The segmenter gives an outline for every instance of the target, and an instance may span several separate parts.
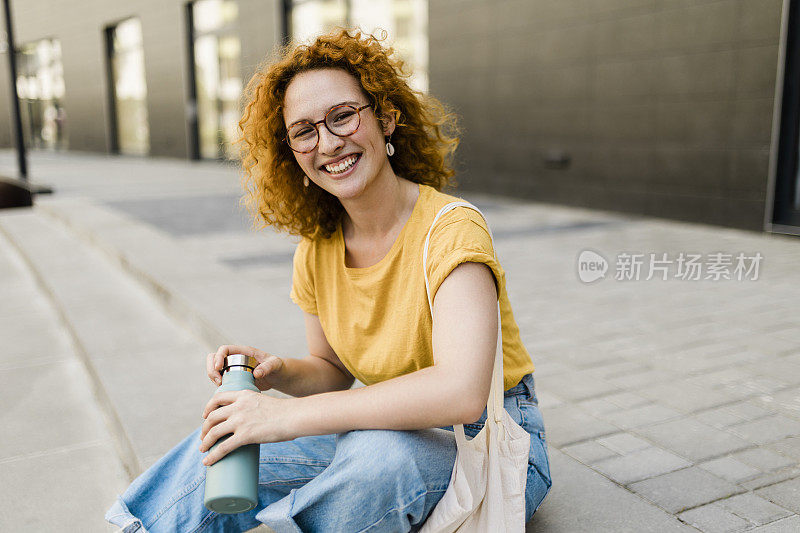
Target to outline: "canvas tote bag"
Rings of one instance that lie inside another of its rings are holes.
[[[420,531],[424,533],[480,533],[523,532],[525,527],[525,492],[530,444],[530,435],[514,421],[504,408],[502,341],[501,315],[498,302],[498,326],[497,343],[485,427],[472,439],[467,441],[462,424],[453,426],[457,447],[457,456],[448,487],[444,495],[427,519]],[[423,253],[423,268],[429,305],[433,317],[433,311],[427,274],[427,259],[430,236],[434,226],[442,215],[455,208],[461,206],[476,210],[485,219],[481,211],[471,204],[463,201],[446,204],[437,214],[426,237]]]

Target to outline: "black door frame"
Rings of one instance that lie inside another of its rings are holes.
[[[194,1],[186,3],[184,14],[186,21],[185,31],[186,31],[187,44],[186,48],[187,54],[186,58],[188,79],[187,88],[188,92],[187,97],[187,108],[186,112],[187,128],[187,155],[189,160],[200,160],[200,145],[198,125],[198,114],[195,53]]]
[[[795,198],[800,199],[798,188],[798,172],[800,168],[800,9],[800,0],[787,0],[784,4],[784,9],[788,8],[782,38],[785,38],[785,52],[783,60],[783,76],[781,92],[776,92],[776,97],[780,98],[780,118],[778,132],[777,157],[775,168],[774,195],[769,227],[775,232],[800,234],[800,201],[795,202]]]
[[[117,116],[117,110],[114,67],[113,65],[114,49],[113,42],[114,32],[119,22],[116,22],[105,27],[103,31],[104,37],[107,94],[106,95],[108,112],[107,119],[107,140],[108,150],[110,154],[120,155],[119,138]]]

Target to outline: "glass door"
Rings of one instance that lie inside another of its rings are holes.
[[[106,30],[109,59],[110,98],[112,111],[112,152],[135,155],[145,155],[149,153],[149,125],[147,107],[147,95],[141,25],[138,19],[132,18]]]
[[[67,149],[66,124],[66,114],[63,105],[65,89],[61,56],[61,49],[59,41],[50,38],[22,45],[17,53],[18,74],[17,79],[17,87],[19,96],[25,142],[28,147],[41,149],[58,150]]]
[[[239,101],[243,86],[240,71],[241,42],[235,27],[238,17],[238,5],[232,0],[199,0],[192,3],[191,15],[192,19],[193,53],[193,63],[197,117],[197,139],[200,158],[208,159],[234,159],[238,156],[232,142],[238,137],[238,122],[240,118]]]

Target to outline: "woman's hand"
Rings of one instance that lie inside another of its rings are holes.
[[[225,357],[231,354],[242,354],[254,357],[258,363],[253,373],[257,385],[260,390],[265,391],[271,389],[279,378],[281,370],[285,367],[282,359],[253,347],[233,345],[223,345],[214,353],[209,353],[207,357],[207,373],[212,382],[221,386],[221,371],[224,365],[224,361]]]
[[[293,431],[295,424],[287,404],[291,399],[275,398],[250,390],[217,392],[207,404],[203,413],[204,422],[201,431],[201,443],[199,448],[200,452],[207,452],[222,436],[231,435],[223,441],[204,459],[203,464],[211,465],[235,449],[245,444],[288,441],[300,436]]]

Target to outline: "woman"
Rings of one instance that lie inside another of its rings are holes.
[[[216,393],[205,407],[203,425],[139,477],[105,516],[110,522],[138,531],[243,531],[264,523],[276,531],[397,532],[419,528],[448,487],[456,453],[452,424],[463,424],[470,437],[484,426],[496,340],[498,297],[502,314],[505,409],[531,436],[525,515],[530,518],[549,490],[550,478],[543,424],[534,392],[531,359],[521,342],[506,292],[504,272],[495,260],[485,220],[472,209],[457,208],[443,216],[432,233],[427,265],[434,316],[429,310],[422,267],[422,243],[438,209],[456,198],[439,192],[454,174],[448,163],[458,139],[448,134],[454,120],[435,99],[414,93],[400,75],[401,66],[375,38],[340,31],[288,52],[282,59],[259,70],[246,89],[248,104],[241,123],[248,205],[263,224],[304,236],[295,253],[291,297],[304,312],[309,355],[301,359],[279,357],[248,346],[223,346],[207,357],[208,376],[219,385],[223,358],[232,352],[253,355],[259,363],[253,374],[261,391],[274,388],[293,397],[280,399],[250,391]],[[237,515],[217,515],[202,506],[205,468],[240,445],[260,442],[259,507]],[[233,434],[210,453],[210,446],[227,434]],[[356,377],[367,386],[350,389]]]

